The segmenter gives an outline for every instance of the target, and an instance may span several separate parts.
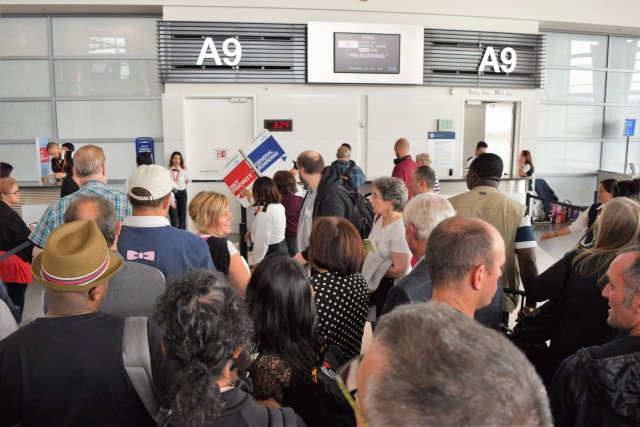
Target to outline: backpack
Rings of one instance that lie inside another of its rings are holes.
[[[344,174],[340,174],[340,170],[336,164],[332,164],[332,166],[340,175],[342,180],[342,184],[344,188],[345,188],[349,191],[357,191],[357,190],[351,178],[351,172],[355,166],[355,162],[351,160],[349,162],[349,166]]]
[[[369,235],[374,224],[375,214],[371,205],[367,197],[370,194],[363,195],[356,191],[350,191],[342,185],[341,190],[346,192],[352,202],[353,207],[352,218],[352,222],[358,231],[362,239],[366,239]]]
[[[320,362],[303,381],[307,384],[316,386],[315,396],[319,405],[323,408],[329,422],[328,427],[355,427],[356,424],[354,411],[340,389],[336,380],[336,375],[335,371],[342,365],[343,357],[340,348],[334,345],[329,345],[325,353]]]

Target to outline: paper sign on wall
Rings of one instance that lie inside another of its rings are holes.
[[[428,144],[429,152],[433,152],[433,160],[431,165],[434,169],[439,168],[446,169],[450,169],[454,167],[455,141],[455,132],[428,132]]]

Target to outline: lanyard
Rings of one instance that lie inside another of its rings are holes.
[[[180,173],[180,170],[176,169],[172,169],[171,172],[173,181],[174,180],[177,184]]]

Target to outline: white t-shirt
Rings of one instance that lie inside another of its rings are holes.
[[[187,170],[179,167],[175,168],[172,167],[169,169],[171,174],[172,180],[176,183],[175,186],[178,190],[185,190],[187,185],[186,181],[189,179]]]
[[[382,227],[382,217],[378,217],[374,223],[372,229],[368,238],[371,242],[375,253],[380,257],[391,260],[391,252],[412,255],[406,240],[405,233],[405,227],[402,218],[400,218],[388,225]],[[411,269],[409,269],[405,274]]]
[[[268,205],[265,213],[262,207],[257,210],[251,226],[251,239],[253,243],[253,249],[249,257],[249,264],[254,265],[258,263],[263,259],[267,252],[269,245],[279,243],[283,241],[285,237],[286,219],[285,208],[281,203]]]

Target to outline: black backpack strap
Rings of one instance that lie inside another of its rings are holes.
[[[125,370],[136,392],[147,410],[153,419],[157,422],[160,418],[160,403],[154,390],[150,353],[148,342],[147,317],[126,317],[125,322],[122,340],[122,358]]]

